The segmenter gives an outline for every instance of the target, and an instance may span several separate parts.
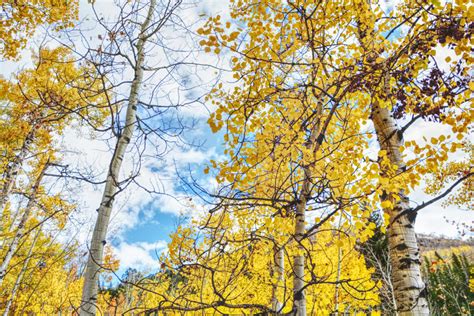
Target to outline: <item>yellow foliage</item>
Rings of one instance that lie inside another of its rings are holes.
[[[60,30],[64,28],[72,26],[75,21],[78,17],[78,9],[79,1],[75,0],[56,1],[54,0],[14,0],[2,1],[2,19],[0,23],[0,56],[8,59],[12,59],[17,57],[20,50],[25,47],[29,37],[33,35],[38,26],[45,24],[53,24],[56,30]]]
[[[66,247],[54,240],[54,236],[42,232],[35,238],[38,228],[31,233],[27,235],[25,240],[21,245],[2,284],[0,296],[5,304],[11,297],[15,282],[21,282],[15,293],[10,311],[12,315],[33,313],[37,315],[51,315],[60,312],[68,314],[72,312],[74,307],[79,305],[82,281],[79,277],[76,265],[72,263],[75,253],[75,247]],[[6,248],[4,246],[0,253],[3,258]],[[33,248],[28,256],[31,247]],[[24,269],[23,274],[20,272]]]

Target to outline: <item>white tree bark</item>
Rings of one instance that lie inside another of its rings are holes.
[[[386,252],[379,253],[371,247],[368,247],[367,250],[366,259],[370,260],[372,264],[380,274],[380,278],[382,282],[382,287],[379,296],[384,297],[389,305],[386,312],[390,314],[391,311],[395,312],[397,308],[396,307],[396,302],[394,294],[395,293],[392,282],[391,277],[391,266],[389,260],[389,255],[388,246]]]
[[[7,316],[9,315],[11,306],[14,300],[15,300],[16,294],[21,283],[23,279],[23,277],[25,273],[28,268],[28,265],[32,255],[33,250],[39,237],[41,232],[41,228],[38,228],[38,230],[30,246],[30,248],[25,259],[23,263],[22,269],[18,275],[13,288],[10,294],[10,298],[8,299],[7,304],[4,311],[3,316]]]
[[[30,151],[30,147],[34,140],[36,134],[36,130],[40,127],[34,124],[33,125],[30,130],[27,134],[22,145],[22,146],[12,162],[8,165],[3,176],[2,183],[2,187],[0,191],[0,209],[2,213],[6,204],[8,201],[9,194],[10,194],[16,181],[17,176],[20,169],[27,155]]]
[[[278,297],[279,289],[280,287],[284,287],[285,278],[284,271],[284,247],[278,247],[274,252],[274,263],[273,272],[276,277],[276,282],[272,288],[272,295],[271,308],[274,313],[280,313],[283,306],[283,303],[279,301]]]
[[[302,243],[305,232],[305,216],[307,197],[309,193],[310,178],[308,168],[305,171],[305,179],[299,201],[298,201],[296,209],[295,222],[295,240],[297,243],[298,254],[294,257],[293,268],[294,279],[293,280],[293,310],[295,316],[306,316],[306,298],[304,289],[305,263],[305,257],[304,255],[305,249]]]
[[[426,288],[421,276],[421,261],[414,228],[416,215],[406,213],[402,216],[397,216],[410,208],[408,198],[403,191],[398,192],[400,199],[391,209],[383,209],[391,218],[387,231],[387,235],[389,246],[389,259],[391,266],[392,282],[396,304],[397,313],[404,316],[415,315],[430,315],[426,295]],[[405,166],[400,149],[403,144],[403,136],[388,108],[382,108],[377,101],[372,104],[371,119],[374,125],[381,150],[385,150],[391,163],[398,167],[398,173],[404,172]],[[367,55],[376,57],[380,54],[374,50],[373,29],[368,29],[363,32],[359,29],[360,43]],[[384,67],[383,74],[386,94],[388,98],[389,72]],[[371,65],[375,66],[375,57]],[[368,44],[364,41],[368,38]]]
[[[334,315],[337,316],[339,315],[339,292],[340,286],[341,268],[342,254],[342,250],[340,247],[338,250],[338,259],[336,281],[335,290],[335,294],[334,301],[335,299],[334,311]]]
[[[137,51],[137,57],[134,69],[134,78],[131,86],[127,108],[124,128],[122,134],[118,137],[108,173],[105,187],[98,212],[98,217],[93,232],[87,265],[84,276],[84,283],[82,295],[82,301],[80,309],[80,315],[95,315],[98,289],[98,283],[101,266],[103,259],[103,250],[106,243],[106,237],[114,198],[118,188],[118,180],[124,155],[127,148],[133,135],[136,124],[136,112],[138,101],[138,96],[143,80],[143,69],[145,57],[145,45],[149,37],[146,32],[152,20],[154,11],[156,6],[156,0],[151,0],[149,6],[147,15],[141,26],[139,37],[136,45]]]
[[[41,171],[31,189],[31,195],[28,200],[28,202],[22,215],[20,220],[15,234],[11,240],[4,258],[0,266],[0,287],[3,282],[10,262],[18,248],[19,243],[24,233],[24,228],[29,218],[34,206],[36,199],[37,194],[43,177],[45,172],[48,167],[48,162],[43,167]]]
[[[296,205],[295,220],[295,236],[294,238],[297,244],[298,253],[293,260],[293,315],[298,316],[307,316],[307,309],[306,298],[304,289],[305,283],[304,279],[305,273],[305,256],[304,254],[306,250],[302,243],[306,230],[305,224],[306,218],[306,207],[307,201],[311,194],[311,184],[312,174],[310,166],[304,166],[303,169],[304,175],[303,182],[298,201]],[[316,159],[316,155],[321,145],[322,140],[318,139],[323,135],[318,135],[324,131],[320,131],[321,113],[322,115],[322,103],[318,100],[317,109],[317,114],[315,118],[316,122],[313,127],[307,144],[307,148],[312,148],[315,161]]]
[[[422,279],[420,255],[414,228],[416,216],[408,213],[402,216],[398,215],[410,208],[409,207],[408,197],[403,192],[399,192],[401,200],[394,205],[393,209],[385,209],[383,210],[391,216],[390,224],[387,230],[387,235],[389,243],[390,262],[392,267],[392,279],[397,309],[399,315],[407,316],[412,315],[429,315],[429,310],[426,295],[425,285]],[[381,108],[375,103],[372,110],[372,120],[374,124],[381,150],[386,150],[391,163],[398,166],[398,172],[403,172],[405,165],[399,148],[404,144],[395,121],[388,108]]]
[[[339,315],[339,295],[341,274],[342,262],[342,256],[343,252],[341,247],[339,245],[338,247],[337,268],[336,282],[335,287],[335,294],[334,299],[335,303],[334,306],[334,315],[337,316]],[[339,219],[338,229],[341,229],[342,217],[341,215]],[[338,236],[337,239],[340,240],[341,238],[340,232],[338,232]]]

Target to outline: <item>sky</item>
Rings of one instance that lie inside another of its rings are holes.
[[[166,250],[166,244],[170,235],[180,223],[191,217],[206,211],[207,206],[196,196],[189,202],[189,196],[184,191],[177,176],[185,174],[190,170],[199,181],[210,190],[216,187],[216,183],[212,176],[204,175],[202,171],[210,159],[219,159],[223,156],[222,135],[212,133],[206,123],[209,113],[213,109],[210,104],[197,103],[179,112],[182,117],[195,120],[195,127],[188,132],[187,140],[199,141],[200,147],[184,146],[173,146],[162,159],[156,159],[152,148],[146,148],[147,157],[143,161],[138,182],[145,187],[158,189],[166,194],[150,194],[136,185],[132,185],[119,196],[114,207],[109,233],[109,240],[121,264],[118,276],[128,267],[133,267],[150,273],[159,266],[158,257],[161,252]],[[97,172],[106,170],[111,156],[105,135],[90,134],[87,130],[70,128],[65,133],[64,137],[58,140],[67,151],[64,155],[65,161],[80,168],[89,167]],[[452,206],[445,208],[438,202],[420,212],[416,224],[417,233],[443,235],[453,237],[459,236],[456,227],[453,223],[463,222],[471,225],[474,221],[474,212],[459,209]],[[74,194],[80,210],[72,215],[68,236],[75,236],[83,245],[90,236],[102,192],[103,187],[78,183]],[[228,16],[227,1],[205,0],[187,10],[183,18],[192,21],[197,20],[203,15],[215,15]],[[442,132],[435,124],[420,121],[409,130],[405,140],[421,141],[421,135],[435,136]],[[218,58],[202,52],[193,53],[193,60],[226,68],[226,57]],[[208,88],[216,79],[216,70],[210,67],[197,70],[198,75],[190,81],[202,80]],[[27,51],[20,63],[2,62],[0,73],[7,77],[18,68],[28,65],[29,60]],[[106,17],[114,15],[113,2],[109,0],[97,0],[95,9]],[[93,13],[87,1],[80,1],[80,15],[87,27],[87,17]],[[134,155],[129,153],[123,167],[123,176],[133,170]],[[410,199],[419,203],[430,198],[419,189],[410,194]],[[164,87],[171,93],[176,92],[177,86],[170,83]],[[219,79],[224,81],[229,80],[224,71]],[[159,64],[163,60],[158,54],[153,56]],[[98,33],[97,29],[91,28],[91,38]],[[98,178],[106,176],[99,173]]]

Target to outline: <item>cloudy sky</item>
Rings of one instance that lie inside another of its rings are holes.
[[[147,156],[144,160],[137,182],[143,187],[155,189],[166,194],[150,194],[135,184],[130,185],[119,197],[114,208],[110,229],[109,240],[122,264],[119,274],[128,266],[151,271],[157,266],[157,255],[165,249],[169,234],[186,218],[203,211],[206,207],[198,197],[189,202],[189,196],[185,194],[178,178],[178,172],[185,175],[191,169],[196,178],[210,190],[215,186],[214,180],[201,173],[209,159],[218,159],[222,154],[221,135],[211,133],[206,123],[207,117],[212,107],[208,104],[197,103],[179,112],[182,117],[195,120],[195,127],[187,133],[186,140],[199,141],[200,147],[186,146],[175,146],[161,159],[155,159],[155,153],[150,149],[146,149]],[[89,167],[96,171],[106,170],[111,156],[106,135],[92,135],[85,130],[69,129],[60,141],[67,150],[65,158],[72,166]],[[416,228],[418,233],[429,233],[454,237],[458,234],[455,223],[462,222],[470,224],[474,221],[474,213],[452,207],[443,208],[439,202],[421,211],[417,219]],[[75,197],[81,211],[74,213],[70,227],[71,233],[83,243],[90,235],[102,193],[102,186],[82,184],[75,189]],[[227,2],[220,0],[205,0],[185,11],[182,18],[191,21],[198,21],[202,16],[219,14],[223,17],[227,16]],[[435,136],[443,131],[437,126],[424,122],[419,122],[409,130],[406,140],[421,140],[422,135]],[[213,84],[216,78],[216,69],[209,67],[198,68],[197,75],[189,81],[202,80],[203,88]],[[219,59],[201,52],[194,52],[192,58],[196,61],[226,68],[225,57]],[[23,59],[16,63],[8,62],[1,65],[1,73],[7,77],[17,69],[29,64],[28,51]],[[97,0],[95,9],[106,18],[112,18],[115,11],[113,2],[108,0]],[[93,14],[89,3],[81,0],[80,14],[86,28],[90,26],[87,17]],[[133,170],[134,158],[133,154],[129,154],[129,159],[125,159],[123,176]],[[421,202],[429,198],[420,189],[410,195],[411,200]],[[164,86],[171,94],[179,87],[169,84]],[[91,38],[97,36],[100,30],[93,28],[89,30]],[[226,74],[219,72],[220,79],[226,81]],[[202,92],[198,91],[193,95],[186,96],[191,98]],[[155,57],[158,63],[161,59],[158,53]],[[38,38],[42,38],[42,34],[38,33]]]

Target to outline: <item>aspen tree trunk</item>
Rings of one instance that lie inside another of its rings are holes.
[[[304,167],[304,179],[298,202],[296,206],[295,223],[295,240],[297,244],[297,254],[294,258],[293,267],[293,311],[295,316],[307,316],[306,307],[306,298],[304,289],[305,259],[305,248],[302,244],[306,231],[305,224],[305,216],[307,200],[310,195],[311,175],[311,171],[308,167]],[[316,133],[319,128],[317,125],[314,129],[310,138],[309,145],[314,146],[314,152],[319,151],[319,143],[315,144],[316,140]]]
[[[156,0],[151,0],[149,6],[146,18],[142,24],[137,44],[137,58],[134,70],[134,78],[131,86],[125,121],[125,126],[122,133],[117,140],[113,156],[111,160],[105,187],[100,205],[98,211],[98,217],[93,232],[87,265],[84,276],[84,282],[80,315],[95,315],[100,269],[103,259],[103,249],[106,242],[106,236],[114,199],[118,186],[118,179],[122,163],[126,149],[133,135],[136,123],[136,112],[138,101],[138,95],[143,79],[143,68],[145,56],[145,47],[148,37],[146,32],[151,22],[156,4]]]
[[[299,201],[297,203],[295,219],[295,239],[297,243],[297,248],[298,254],[294,257],[293,268],[294,272],[293,287],[293,308],[295,316],[306,316],[306,299],[304,289],[305,259],[304,253],[306,248],[301,244],[303,240],[305,232],[305,216],[307,197],[309,193],[309,185],[310,173],[308,169],[305,169],[305,179]]]
[[[297,244],[297,250],[298,252],[293,261],[293,315],[298,316],[307,316],[306,299],[304,288],[305,284],[304,278],[305,270],[305,248],[302,244],[306,231],[305,224],[305,216],[307,200],[311,193],[311,183],[312,173],[309,166],[304,166],[304,178],[299,198],[296,205],[295,220],[295,240]],[[306,146],[313,149],[314,159],[316,159],[316,154],[319,150],[321,143],[318,136],[322,111],[322,104],[318,100],[316,122],[311,131],[310,137]]]
[[[337,316],[339,315],[339,293],[341,272],[341,271],[342,249],[340,247],[338,250],[338,257],[337,272],[335,290],[335,300],[334,315]]]
[[[275,248],[274,259],[274,266],[273,271],[276,277],[276,282],[272,288],[272,295],[271,308],[274,313],[280,313],[283,305],[278,299],[279,288],[284,286],[284,247]]]
[[[293,260],[293,312],[295,316],[307,316],[306,307],[306,298],[304,289],[305,261],[305,248],[302,244],[306,230],[305,225],[305,216],[307,199],[310,194],[310,190],[311,172],[309,168],[305,166],[304,171],[304,179],[298,202],[296,206],[295,221],[295,240],[297,244],[297,254]],[[313,145],[316,139],[316,132],[318,128],[316,126],[310,138],[309,145]],[[317,143],[315,147],[315,153],[319,148],[319,143]]]
[[[335,309],[334,315],[337,316],[339,315],[339,294],[341,273],[342,255],[342,249],[339,245],[338,248],[337,269],[336,281],[335,288],[335,304],[334,311]],[[338,229],[341,229],[342,217],[340,215]],[[340,242],[340,232],[338,232],[338,239]]]
[[[388,213],[391,219],[390,224],[387,230],[387,234],[389,245],[390,261],[392,268],[392,279],[397,309],[399,315],[407,316],[410,315],[429,315],[429,310],[426,295],[425,285],[421,276],[421,264],[419,250],[414,227],[415,223],[416,215],[408,213],[398,218],[399,214],[409,209],[408,197],[402,191],[399,194],[401,200],[396,203],[392,209],[384,209],[384,212]],[[404,144],[402,138],[399,134],[399,130],[389,109],[385,108],[381,108],[375,103],[372,110],[372,120],[374,124],[381,150],[386,150],[391,163],[398,166],[398,172],[403,172],[405,165],[399,148]]]
[[[421,276],[421,263],[414,226],[415,224],[416,214],[407,213],[397,218],[398,215],[410,208],[408,198],[403,191],[397,193],[401,199],[390,209],[383,209],[391,218],[387,231],[387,235],[389,247],[389,259],[391,266],[391,276],[396,304],[396,312],[401,316],[420,315],[430,315],[426,294],[426,288]],[[387,151],[387,156],[392,164],[397,166],[399,174],[406,168],[399,148],[403,145],[403,136],[388,108],[381,108],[378,102],[373,102],[371,113],[371,119],[374,125],[380,149]],[[376,57],[380,54],[374,50],[373,35],[375,29],[371,28],[363,32],[359,28],[360,44],[368,54]],[[384,83],[386,85],[383,89],[388,92],[389,77],[388,70],[383,69]],[[372,58],[372,67],[376,58]]]
[[[8,316],[10,311],[11,306],[14,300],[19,287],[22,281],[24,275],[28,267],[29,262],[31,258],[32,253],[35,246],[38,238],[41,232],[41,228],[39,228],[33,240],[29,250],[27,254],[27,256],[23,263],[22,269],[18,275],[6,306],[4,311],[3,316]]]
[[[2,213],[7,202],[10,194],[16,181],[17,175],[22,165],[25,158],[30,150],[30,147],[35,137],[36,131],[39,126],[33,125],[31,129],[26,136],[24,141],[20,150],[11,163],[7,167],[4,175],[2,181],[2,187],[0,191],[0,209]]]
[[[207,281],[206,274],[207,270],[205,269],[203,269],[203,273],[202,277],[200,295],[200,303],[203,304],[204,304],[204,295],[206,284],[206,279]],[[209,261],[211,256],[211,251],[208,251],[206,260]],[[201,312],[201,316],[205,316],[206,314],[205,309],[204,308]],[[213,234],[213,238],[214,240],[214,236]],[[157,313],[156,311],[155,313]]]
[[[272,286],[271,311],[276,315],[280,314],[283,307],[283,303],[279,301],[278,296],[279,292],[279,287],[285,287],[285,279],[284,256],[284,247],[278,247],[276,244],[273,249],[274,253],[273,254],[273,265],[272,270],[273,276],[276,276],[276,282]],[[276,162],[274,152],[271,152],[270,155],[274,164]]]
[[[48,167],[48,162],[43,167],[34,184],[32,187],[31,192],[32,192],[21,218],[16,232],[8,247],[7,251],[0,266],[0,287],[2,283],[7,272],[8,267],[11,260],[18,247],[20,241],[23,236],[23,230],[29,218],[34,206],[36,199],[37,194],[43,177],[45,172]]]

